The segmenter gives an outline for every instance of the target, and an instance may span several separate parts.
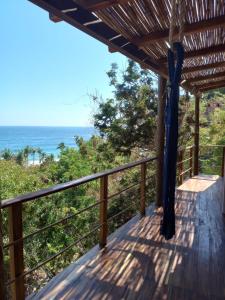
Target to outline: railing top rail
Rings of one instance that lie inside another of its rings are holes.
[[[64,183],[58,184],[54,186],[34,192],[33,192],[15,197],[15,198],[4,200],[0,203],[0,208],[2,209],[10,206],[16,204],[30,201],[62,191],[70,188],[79,186],[79,185],[87,183],[100,178],[104,176],[111,175],[131,168],[143,164],[141,163],[146,163],[157,159],[157,157],[153,157],[151,158],[147,158],[134,162],[128,163],[124,165],[115,168],[90,175],[74,180]]]
[[[202,145],[201,143],[200,147],[225,147],[225,145],[203,145],[205,144]]]
[[[194,145],[190,145],[192,146],[182,147],[178,148],[178,152],[181,151],[189,150],[190,149],[196,147]]]

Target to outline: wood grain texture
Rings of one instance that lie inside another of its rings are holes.
[[[225,222],[222,213],[222,200],[223,180],[217,176],[203,176],[198,175],[186,181],[177,189],[176,212],[176,236],[168,242],[159,235],[159,226],[162,214],[161,208],[154,212],[153,206],[146,209],[146,216],[142,218],[136,216],[109,237],[107,248],[101,251],[96,247],[53,279],[37,294],[31,296],[27,299],[62,299],[66,300],[73,299],[150,299],[169,300],[183,299],[193,300],[197,299],[216,300],[225,299]]]
[[[20,300],[24,299],[25,295],[25,286],[24,277],[19,277],[24,271],[24,266],[23,243],[22,239],[20,242],[10,247],[9,252],[10,260],[9,258],[10,266],[10,279],[12,280],[16,279],[16,281],[11,284],[12,300]],[[22,205],[20,202],[9,207],[9,243],[13,242],[23,237],[23,233],[22,210]]]

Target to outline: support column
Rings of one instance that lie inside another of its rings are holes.
[[[198,175],[199,171],[199,107],[200,97],[201,96],[197,95],[195,97],[195,123],[194,140],[194,175]]]
[[[157,158],[156,189],[156,206],[158,207],[162,206],[163,186],[163,173],[164,151],[165,132],[164,119],[165,114],[166,96],[166,79],[160,76],[159,78],[158,85],[158,112],[157,129],[156,144]]]

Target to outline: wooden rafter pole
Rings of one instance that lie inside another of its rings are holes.
[[[220,61],[222,62],[219,62],[208,64],[198,66],[190,67],[183,68],[182,73],[185,74],[189,73],[198,72],[205,70],[210,70],[210,69],[225,67],[225,61]]]
[[[221,88],[225,87],[225,79],[224,81],[220,83],[210,84],[199,87],[199,91],[202,92],[207,92],[207,91],[219,88]]]
[[[193,83],[201,81],[204,81],[216,78],[225,77],[225,71],[221,72],[220,72],[208,75],[202,76],[197,76],[193,78],[189,79],[188,80],[189,83]]]
[[[166,98],[166,79],[160,76],[159,78],[158,85],[158,109],[157,130],[156,142],[157,154],[157,166],[156,187],[156,206],[158,207],[162,206],[163,186],[163,172],[164,156],[164,152],[165,130],[164,121]]]
[[[105,9],[116,5],[123,4],[127,4],[129,0],[75,0],[74,2],[81,6],[90,11],[95,11]]]
[[[184,27],[184,35],[190,35],[194,33],[196,33],[203,32],[209,29],[213,29],[225,25],[225,15],[217,17],[208,20],[204,20],[197,22],[189,24],[185,24]],[[152,32],[140,38],[137,38],[133,39],[133,43],[134,43],[140,47],[142,47],[153,43],[157,41],[168,40],[169,32],[169,28],[164,30]],[[174,31],[174,36],[178,36],[179,32],[179,28],[176,27]]]
[[[200,95],[198,94],[196,95],[195,96],[195,122],[194,139],[194,175],[198,175],[199,171],[199,113]]]
[[[192,51],[185,52],[184,57],[185,59],[198,57],[205,56],[225,51],[225,44],[219,44],[219,45],[208,47],[196,50],[192,50]],[[158,64],[165,63],[167,62],[167,58],[166,56],[159,59],[157,60]]]

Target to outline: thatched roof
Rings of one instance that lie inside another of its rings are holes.
[[[85,32],[108,45],[110,52],[118,51],[138,62],[142,67],[147,68],[167,78],[167,69],[166,58],[168,46],[168,35],[171,19],[171,0],[57,0],[29,0],[47,10],[50,14],[52,19],[56,21],[63,20]],[[186,0],[185,16],[184,37],[183,43],[185,50],[185,56],[184,69],[182,77],[183,86],[190,91],[199,92],[225,86],[225,0]],[[175,21],[178,22],[178,15]]]

